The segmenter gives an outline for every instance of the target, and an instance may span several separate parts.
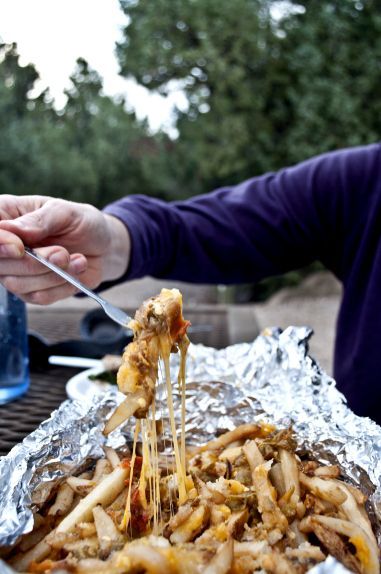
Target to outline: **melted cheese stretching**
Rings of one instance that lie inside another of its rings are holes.
[[[140,505],[147,511],[149,506],[153,516],[154,530],[158,529],[160,505],[159,471],[155,414],[155,387],[157,379],[159,358],[163,359],[167,392],[167,401],[176,468],[177,480],[180,505],[186,503],[187,497],[185,461],[185,362],[189,341],[186,335],[186,330],[189,324],[182,316],[182,296],[178,290],[163,289],[159,296],[146,300],[136,313],[135,318],[129,325],[134,330],[134,341],[127,347],[123,356],[123,362],[118,374],[118,388],[127,395],[125,408],[117,410],[108,422],[107,433],[133,414],[137,418],[131,467],[130,480],[124,516],[121,525],[122,530],[127,528],[131,517],[131,494],[137,437],[141,427],[143,458],[138,487]],[[178,378],[181,397],[181,450],[178,443],[174,412],[169,362],[170,352],[180,350],[180,368]],[[147,482],[149,487],[149,505],[147,499]]]
[[[161,510],[160,487],[160,483],[159,462],[157,442],[156,421],[156,405],[154,399],[152,406],[152,423],[151,450],[153,454],[154,468],[154,518],[153,533],[158,536],[159,528],[159,523],[161,520]]]
[[[165,368],[165,376],[167,391],[167,400],[172,437],[174,449],[179,496],[179,503],[180,505],[185,503],[187,499],[187,494],[185,480],[185,466],[182,465],[177,437],[175,419],[173,403],[171,383],[169,359],[169,355],[163,356],[163,360]]]
[[[186,361],[187,351],[189,344],[189,340],[184,340],[179,344],[180,352],[180,366],[178,378],[178,383],[180,388],[181,398],[181,464],[185,474],[186,464],[186,456],[185,433],[185,417],[186,413],[185,408],[185,401],[186,397],[185,390],[185,383]]]
[[[120,525],[120,530],[127,530],[131,516],[131,493],[133,480],[133,476],[134,466],[136,458],[136,444],[140,429],[140,420],[137,420],[136,423],[134,435],[133,449],[132,456],[130,464],[130,470],[128,491],[126,505],[124,515],[122,521]]]
[[[146,420],[142,419],[141,422],[142,448],[142,464],[138,488],[139,492],[139,498],[140,502],[144,509],[148,509],[148,504],[146,495],[147,477],[149,482],[150,488],[150,501],[152,501],[152,488],[151,484],[152,470],[150,453],[147,438],[147,427],[149,419],[147,418]]]

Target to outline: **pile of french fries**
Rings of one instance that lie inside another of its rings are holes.
[[[296,443],[291,429],[278,431],[269,425],[246,424],[226,433],[209,443],[187,451],[187,502],[178,504],[177,477],[171,460],[160,452],[160,508],[156,510],[142,501],[139,478],[142,461],[138,451],[135,465],[131,474],[131,455],[127,448],[120,452],[105,447],[105,456],[79,475],[70,477],[50,488],[34,517],[34,530],[22,537],[12,549],[3,549],[2,556],[18,572],[102,573],[113,574],[131,573],[170,574],[248,574],[254,572],[288,574],[302,574],[325,559],[328,554],[333,555],[350,570],[362,574],[379,574],[379,550],[365,507],[366,498],[360,490],[340,478],[340,469],[336,466],[323,466],[312,460],[300,458],[296,452]],[[121,528],[129,485],[131,481],[131,518],[126,529]],[[153,514],[160,519],[153,523]]]

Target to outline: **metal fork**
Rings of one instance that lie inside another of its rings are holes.
[[[73,285],[81,291],[98,302],[110,319],[111,319],[122,326],[126,328],[131,319],[124,311],[107,301],[66,272],[37,253],[32,248],[24,247],[26,253],[30,256],[44,265]]]

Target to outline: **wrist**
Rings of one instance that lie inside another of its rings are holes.
[[[102,281],[108,281],[117,280],[125,274],[128,268],[130,258],[131,246],[130,234],[126,226],[116,217],[108,214],[104,214],[109,233],[110,240],[108,249],[104,259],[104,263],[102,277]]]

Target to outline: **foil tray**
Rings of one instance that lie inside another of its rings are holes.
[[[344,396],[338,391],[334,380],[323,372],[315,360],[308,355],[308,340],[313,332],[307,327],[289,327],[283,331],[279,329],[267,329],[252,343],[238,344],[219,350],[198,345],[190,345],[187,365],[186,426],[187,442],[197,444],[208,441],[217,433],[231,429],[244,422],[267,421],[279,427],[292,426],[295,431],[300,453],[307,452],[320,462],[340,465],[346,479],[362,489],[369,496],[368,509],[379,543],[381,532],[381,427],[369,419],[356,416],[347,406]],[[112,390],[87,402],[65,401],[51,416],[20,444],[15,446],[7,456],[0,458],[0,546],[11,545],[20,535],[31,531],[33,523],[32,506],[39,503],[39,493],[45,492],[41,485],[62,478],[79,470],[86,461],[103,456],[103,444],[119,447],[132,437],[131,426],[113,432],[107,441],[102,433],[105,420],[124,397],[116,391]],[[314,567],[310,572],[316,574],[341,574],[349,571],[329,556],[326,561]],[[169,423],[165,419],[166,405],[165,386],[160,384],[157,395],[157,415],[164,419],[164,434],[169,428]],[[175,354],[171,358],[171,373],[176,374],[180,360]],[[173,385],[174,402],[178,405],[180,401],[176,381]],[[0,574],[14,572],[0,561]]]

